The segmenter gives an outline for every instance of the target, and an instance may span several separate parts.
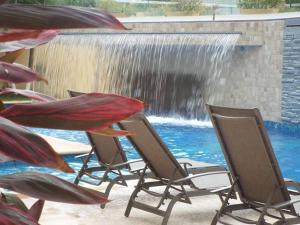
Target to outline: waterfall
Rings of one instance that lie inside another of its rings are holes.
[[[135,97],[144,101],[146,105],[146,109],[149,114],[154,115],[173,117],[179,116],[181,117],[199,119],[203,117],[204,101],[214,102],[222,94],[217,92],[218,86],[222,84],[222,75],[229,72],[232,55],[239,36],[238,34],[202,34],[192,33],[188,34],[178,33],[169,34],[165,33],[152,34],[148,33],[110,34],[69,34],[61,35],[47,45],[35,49],[33,67],[49,80],[49,85],[34,83],[34,90],[42,92],[60,98],[66,98],[68,89],[86,92],[96,91],[108,93],[113,93]]]

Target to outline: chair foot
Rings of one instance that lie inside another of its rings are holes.
[[[211,225],[216,225],[218,221],[218,211],[213,218],[212,223],[211,221]]]
[[[175,204],[178,200],[179,198],[180,200],[180,196],[175,196],[171,201],[168,206],[165,213],[162,223],[162,225],[167,225],[169,219],[171,214],[171,212]]]
[[[74,181],[74,184],[77,185],[79,184],[79,177],[77,176]]]
[[[129,217],[132,207],[132,203],[133,202],[129,201],[124,215],[126,216],[124,217]]]

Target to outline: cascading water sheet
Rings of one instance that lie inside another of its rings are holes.
[[[231,34],[165,33],[153,34],[149,33],[107,34],[88,34],[80,33],[61,35],[47,45],[36,49],[33,62],[34,68],[47,78],[50,82],[48,86],[38,83],[34,85],[34,89],[60,98],[67,97],[66,89],[86,92],[95,91],[119,94],[136,97],[146,102],[148,114],[155,115],[177,117],[183,117],[193,119],[202,119],[204,110],[204,101],[216,102],[221,94],[218,87],[222,84],[222,77],[229,72],[230,63],[239,34]]]

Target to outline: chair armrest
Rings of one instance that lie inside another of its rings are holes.
[[[229,171],[217,171],[215,172],[211,172],[198,174],[187,176],[187,177],[172,181],[174,182],[172,183],[180,183],[196,178],[206,176],[212,175],[223,174],[229,174]]]
[[[300,194],[300,183],[296,181],[289,179],[284,178],[286,179],[284,179],[286,186],[290,187],[294,187]]]
[[[188,166],[191,167],[192,167],[192,164],[187,162],[179,162],[179,164],[182,164],[184,168],[184,169],[188,174]]]
[[[188,162],[179,162],[179,164],[183,164],[184,166],[188,165],[186,166],[192,166],[192,164]]]
[[[116,164],[111,166],[112,169],[115,168],[121,167],[135,163],[141,162],[144,160],[140,159],[136,159],[138,160],[132,160],[122,163]]]
[[[229,186],[228,186],[216,189],[211,191],[211,193],[219,193],[230,190],[230,188],[233,186],[231,185]]]
[[[95,154],[93,153],[86,153],[84,154],[78,155],[73,158],[77,158],[75,159],[85,157],[91,154]]]
[[[286,207],[290,205],[292,205],[296,203],[300,202],[300,198],[291,200],[281,203],[270,206],[270,208],[272,208],[278,210]]]

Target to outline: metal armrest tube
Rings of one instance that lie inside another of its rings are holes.
[[[300,202],[300,198],[292,200],[291,200],[277,204],[269,206],[271,207],[269,208],[278,209],[285,208],[287,206]]]
[[[299,193],[300,191],[300,183],[296,181],[289,179],[284,179],[286,186],[291,187],[295,187],[296,188]]]
[[[179,162],[179,164],[188,165],[188,166],[192,166],[192,164],[188,162]]]
[[[78,155],[73,158],[77,158],[75,159],[80,158],[88,156],[91,154],[95,154],[93,153],[86,153],[84,154]]]
[[[174,182],[172,183],[179,183],[190,180],[196,178],[206,176],[212,175],[223,174],[229,174],[229,171],[215,171],[217,172],[213,172],[203,173],[199,174],[191,175],[187,177],[172,181]]]
[[[216,193],[223,192],[228,190],[233,186],[231,185],[229,186],[228,186],[216,189],[211,191],[211,193]]]
[[[135,163],[141,162],[144,160],[140,159],[136,159],[138,160],[132,160],[122,163],[116,164],[111,166],[112,169],[115,168],[121,167]]]

